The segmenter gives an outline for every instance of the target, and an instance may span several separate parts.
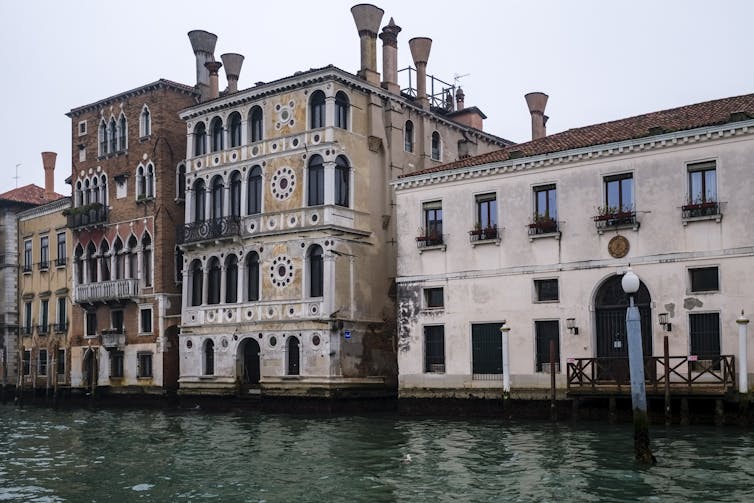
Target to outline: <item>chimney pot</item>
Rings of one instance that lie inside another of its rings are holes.
[[[213,61],[205,63],[205,67],[209,70],[209,99],[214,99],[219,97],[219,93],[218,70],[222,67],[222,63]]]
[[[224,66],[227,80],[227,88],[226,92],[231,93],[235,93],[238,89],[237,85],[241,69],[244,59],[243,55],[235,53],[228,53],[220,55]]]
[[[352,7],[351,10],[357,29],[360,39],[361,67],[358,75],[368,81],[375,84],[379,84],[379,74],[376,67],[376,40],[384,10],[370,4],[359,4]]]
[[[398,60],[397,51],[397,37],[402,28],[396,25],[391,16],[389,23],[383,28],[382,32],[379,36],[383,41],[382,56],[383,54],[383,78],[382,87],[395,94],[400,94],[400,87],[397,81],[397,64]]]
[[[49,201],[53,199],[55,195],[54,186],[54,175],[57,153],[47,151],[49,152],[41,152],[45,176],[45,193],[44,197]]]
[[[532,141],[546,136],[546,124],[548,117],[543,114],[548,100],[548,95],[541,92],[532,92],[525,95],[525,98],[531,115],[532,127]]]
[[[425,109],[429,107],[429,103],[426,91],[426,67],[432,43],[432,39],[423,37],[417,37],[409,40],[409,45],[416,69],[417,73],[417,103]]]
[[[214,52],[217,39],[216,35],[203,30],[193,30],[187,33],[196,59],[196,75],[197,81],[196,86],[200,92],[203,100],[208,98],[209,92],[209,73],[204,63],[214,61]]]

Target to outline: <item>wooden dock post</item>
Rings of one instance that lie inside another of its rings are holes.
[[[682,397],[681,400],[681,411],[680,409],[681,417],[680,424],[687,427],[690,423],[689,402],[687,397]]]
[[[672,420],[671,400],[670,393],[670,382],[669,345],[668,334],[664,335],[664,398],[665,426],[670,425]]]
[[[550,387],[551,391],[550,410],[550,419],[553,421],[557,421],[556,390],[555,356],[555,341],[551,339],[549,344],[550,360]]]

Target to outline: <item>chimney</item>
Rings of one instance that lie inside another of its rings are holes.
[[[202,101],[208,99],[209,93],[209,73],[205,65],[208,62],[214,62],[214,52],[217,36],[209,32],[202,30],[191,30],[188,34],[196,60],[196,75],[197,81],[196,86],[200,92]]]
[[[237,85],[241,69],[244,59],[244,55],[233,53],[228,53],[220,55],[224,66],[227,80],[227,86],[226,93],[235,93],[238,89]]]
[[[417,73],[417,101],[420,106],[425,109],[429,108],[429,103],[426,90],[426,67],[432,43],[432,39],[428,38],[418,37],[409,40],[409,45],[416,69]]]
[[[376,67],[376,40],[380,24],[384,11],[376,6],[369,4],[359,4],[352,7],[351,10],[357,29],[360,38],[361,56],[361,67],[357,75],[371,83],[379,85],[380,81],[380,77]]]
[[[465,98],[465,95],[462,89],[462,88],[459,87],[456,92],[456,110],[459,111],[463,110],[465,106],[464,102]]]
[[[394,23],[392,16],[388,24],[383,28],[382,32],[379,36],[383,41],[382,53],[383,59],[383,75],[384,79],[381,84],[383,88],[394,94],[400,94],[400,87],[397,81],[397,36],[402,29]]]
[[[45,194],[44,196],[46,200],[50,201],[55,197],[54,184],[54,173],[57,153],[53,152],[41,152],[45,177]]]
[[[208,99],[214,99],[219,97],[219,92],[218,71],[223,65],[219,62],[212,61],[205,63],[205,66],[209,72],[209,84]]]
[[[546,105],[548,99],[548,95],[541,92],[532,92],[525,95],[525,98],[531,115],[532,127],[532,141],[546,136],[546,124],[548,117],[544,113]]]

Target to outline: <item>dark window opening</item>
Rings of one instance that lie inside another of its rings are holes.
[[[550,343],[554,342],[554,359],[555,372],[560,372],[559,333],[559,321],[535,321],[536,343],[536,371],[549,373],[551,369],[550,362],[551,362],[550,353]]]
[[[536,299],[538,302],[557,301],[559,300],[559,287],[557,279],[544,279],[540,280],[534,280],[534,284],[536,293]]]
[[[428,288],[424,290],[425,294],[425,303],[427,308],[440,308],[444,307],[444,292],[443,288],[440,287],[436,288]]]
[[[705,267],[701,268],[689,269],[691,281],[691,291],[696,292],[715,291],[719,290],[719,276],[717,267]]]
[[[425,351],[424,366],[424,371],[428,373],[445,373],[444,331],[444,326],[424,326],[424,347]]]

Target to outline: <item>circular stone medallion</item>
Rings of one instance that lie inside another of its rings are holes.
[[[623,258],[628,254],[630,247],[629,241],[625,237],[621,235],[617,235],[610,240],[608,244],[608,251],[611,256],[615,258]]]

